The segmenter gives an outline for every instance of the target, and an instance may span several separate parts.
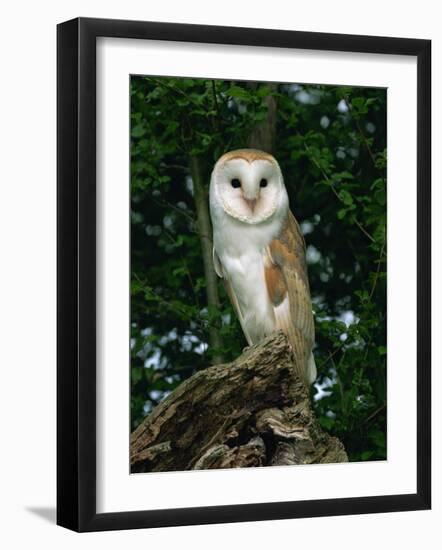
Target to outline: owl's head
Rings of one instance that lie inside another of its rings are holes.
[[[216,163],[212,173],[210,188],[210,200],[212,210],[220,208],[230,216],[245,223],[252,224],[258,224],[270,218],[277,212],[284,210],[288,207],[288,199],[281,171],[277,162],[273,156],[262,151],[251,149],[242,149],[226,153]]]

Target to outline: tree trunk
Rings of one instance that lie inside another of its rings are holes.
[[[190,169],[193,183],[195,204],[197,219],[197,228],[201,243],[203,264],[206,283],[206,292],[208,309],[210,318],[213,311],[220,312],[220,304],[218,290],[218,279],[213,266],[213,256],[212,229],[208,205],[208,186],[204,184],[204,179],[202,173],[201,160],[195,156],[190,156]],[[212,350],[219,350],[222,348],[222,342],[219,324],[211,322],[209,328],[209,343]],[[216,352],[213,357],[213,364],[218,364],[222,363],[223,359],[220,352]]]
[[[295,373],[294,364],[297,360],[282,332],[277,332],[247,350],[232,363],[211,367],[197,373],[184,382],[151,413],[131,435],[131,472],[147,472],[322,463],[347,462],[347,455],[341,442],[322,431],[314,417],[310,402],[308,389]]]
[[[249,147],[264,151],[271,154],[273,153],[276,139],[276,126],[277,104],[275,97],[272,95],[268,95],[262,100],[266,103],[267,109],[267,113],[265,118],[262,122],[258,123],[252,131],[247,142]],[[274,92],[277,88],[277,84],[268,84],[269,88]]]

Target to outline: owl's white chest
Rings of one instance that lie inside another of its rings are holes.
[[[269,299],[265,279],[263,254],[265,249],[280,231],[281,223],[277,220],[261,225],[246,225],[225,217],[221,222],[214,225],[214,246],[230,284],[237,299],[243,318],[243,325],[252,343],[256,343],[276,328],[273,308]]]

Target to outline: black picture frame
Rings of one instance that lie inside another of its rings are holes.
[[[168,23],[79,18],[59,24],[57,30],[57,142],[58,217],[57,266],[57,347],[57,524],[76,531],[92,531],[280,519],[429,509],[431,505],[431,447],[430,308],[431,146],[431,40],[347,35]],[[96,513],[96,214],[96,37],[109,37],[221,44],[294,48],[342,52],[391,54],[417,57],[417,346],[417,493],[366,497],[234,505],[108,513]]]

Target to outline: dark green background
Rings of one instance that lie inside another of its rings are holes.
[[[255,83],[138,76],[131,78],[131,410],[132,428],[136,427],[160,400],[193,373],[210,365],[214,353],[221,353],[226,362],[235,358],[247,344],[220,282],[221,309],[207,309],[200,241],[195,222],[195,204],[189,167],[190,157],[199,157],[208,188],[211,168],[220,155],[229,150],[245,147],[254,128],[265,120],[267,113],[266,97],[273,96],[277,103],[276,132],[274,154],[281,167],[293,211],[305,235],[311,292],[315,311],[317,383],[312,389],[316,413],[322,426],[343,441],[351,460],[386,459],[386,89],[338,87],[316,85]],[[221,326],[222,350],[212,350],[208,344],[208,325]]]

